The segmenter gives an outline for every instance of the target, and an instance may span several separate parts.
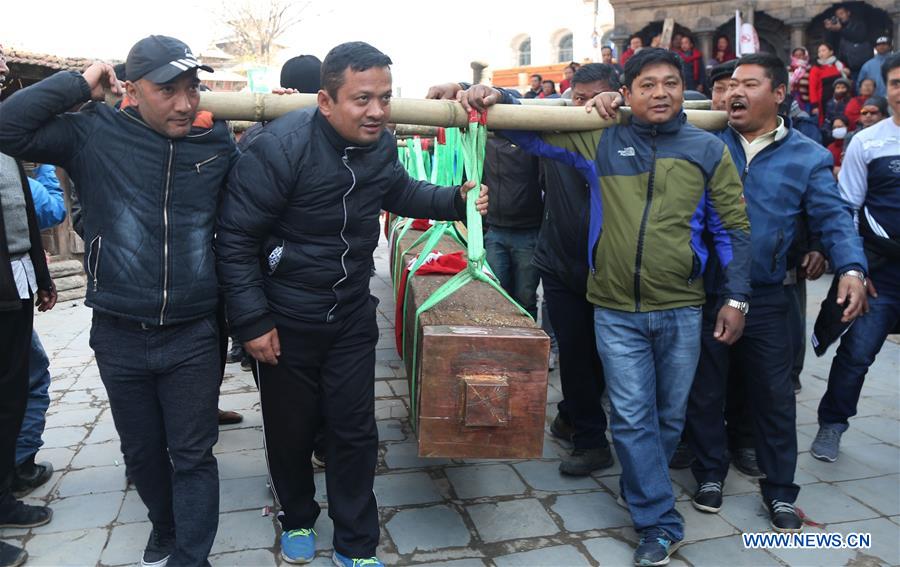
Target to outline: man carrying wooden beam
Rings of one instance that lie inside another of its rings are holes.
[[[145,566],[205,565],[217,531],[219,491],[217,465],[212,449],[217,440],[217,400],[220,374],[215,317],[217,287],[213,250],[215,208],[236,148],[226,124],[198,114],[199,88],[198,69],[213,71],[195,59],[188,46],[175,38],[153,35],[136,42],[127,56],[124,89],[128,96],[119,109],[107,104],[91,103],[78,112],[66,112],[77,104],[103,100],[107,89],[119,94],[119,83],[111,65],[97,61],[82,74],[62,71],[9,97],[0,113],[0,149],[28,160],[62,165],[80,189],[86,246],[85,265],[89,280],[86,305],[94,309],[90,341],[107,394],[129,474],[147,510],[153,528],[140,563]]]
[[[219,214],[216,252],[232,330],[258,364],[259,384],[270,476],[280,510],[282,558],[291,563],[307,563],[315,557],[315,523],[319,513],[310,458],[322,414],[326,424],[326,479],[330,516],[334,523],[334,563],[340,566],[381,565],[375,556],[380,534],[373,486],[378,442],[374,411],[375,346],[378,339],[375,298],[369,293],[370,266],[379,235],[379,212],[383,209],[406,216],[451,220],[465,218],[464,200],[473,183],[446,188],[411,180],[397,159],[397,143],[384,126],[390,121],[392,85],[389,57],[366,43],[354,42],[336,46],[324,59],[317,107],[295,111],[267,125],[251,142],[233,169]],[[482,187],[476,206],[483,215],[487,209],[487,189]]]
[[[625,67],[623,91],[634,115],[630,123],[592,132],[564,134],[503,133],[530,151],[571,164],[584,171],[592,190],[588,253],[591,270],[587,284],[587,299],[594,304],[597,347],[603,364],[612,408],[610,424],[622,470],[621,493],[641,538],[634,555],[635,565],[663,565],[684,537],[684,520],[676,510],[668,466],[683,428],[686,405],[700,352],[701,310],[706,298],[701,275],[710,252],[701,237],[704,229],[712,233],[715,251],[725,269],[725,301],[717,313],[714,337],[727,345],[741,337],[749,292],[749,224],[743,202],[739,174],[723,141],[684,122],[682,65],[676,54],[651,47],[631,57]],[[515,102],[509,96],[479,84],[459,97],[464,106],[483,107],[500,101]]]

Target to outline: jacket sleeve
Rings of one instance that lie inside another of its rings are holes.
[[[869,79],[874,80],[875,78],[873,75],[873,61],[878,61],[874,58],[864,63],[859,72],[856,81],[856,92],[859,92],[859,88],[864,80]]]
[[[235,337],[244,342],[259,337],[275,327],[264,292],[261,258],[263,244],[287,204],[297,173],[293,169],[278,138],[267,132],[261,132],[242,152],[230,173],[218,213],[215,245],[219,283],[225,298],[229,323]]]
[[[848,23],[844,25],[840,31],[841,39],[845,40],[852,43],[862,43],[868,40],[868,32],[867,27],[864,22],[853,17]]]
[[[852,206],[843,199],[832,172],[833,164],[832,156],[827,152],[822,152],[812,172],[806,192],[806,207],[811,229],[815,232],[821,233],[821,239],[837,274],[853,267],[867,271],[867,264],[861,239],[853,223]],[[860,149],[861,143],[851,144],[851,150],[855,145]]]
[[[554,133],[539,134],[533,131],[511,130],[502,130],[497,133],[508,139],[526,151],[536,156],[551,159],[577,168],[591,184],[596,181],[595,157],[604,129],[582,132]],[[515,96],[506,89],[499,89],[502,95],[501,104],[520,104]]]
[[[62,191],[54,174],[51,173],[52,177],[56,181],[55,186],[52,182],[45,180],[45,184],[33,178],[28,178],[36,215],[40,231],[60,224],[66,218],[66,210]]]
[[[743,188],[738,171],[726,146],[723,145],[723,154],[713,172],[706,190],[706,227],[712,236],[715,250],[724,272],[723,294],[727,297],[746,302],[751,294],[750,278],[751,258],[750,226],[743,197]]]
[[[423,181],[414,180],[407,172],[398,159],[393,162],[392,180],[389,188],[383,199],[382,204],[383,209],[409,218],[426,218],[438,220],[461,220],[466,218],[466,206],[458,186],[442,187]],[[471,189],[477,196],[479,190]]]
[[[822,90],[822,81],[819,67],[815,66],[810,69],[809,88],[809,99],[811,104],[817,105],[821,102]]]
[[[864,203],[867,193],[867,168],[865,162],[862,142],[855,135],[846,147],[841,170],[838,177],[840,193],[845,202],[849,205],[852,212],[855,224],[858,228],[858,213]]]
[[[0,151],[17,158],[35,162],[65,165],[75,156],[86,140],[90,131],[90,118],[82,112],[72,113],[66,112],[77,104],[90,100],[90,90],[84,78],[78,73],[65,71],[57,73],[48,78],[15,93],[0,105]]]

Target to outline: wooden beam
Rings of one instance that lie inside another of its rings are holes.
[[[407,331],[403,351],[411,395],[415,396],[417,414],[410,417],[416,424],[419,456],[457,458],[540,458],[543,446],[547,389],[549,338],[537,325],[501,296],[499,292],[483,282],[472,282],[421,315],[419,329],[413,330],[416,308],[452,276],[442,275],[420,275],[412,278],[409,287],[405,320]],[[462,250],[458,243],[445,237],[436,249],[446,254]],[[397,245],[404,251],[423,233],[410,230]],[[413,369],[413,333],[418,334],[419,353]],[[418,255],[421,244],[404,256],[404,266]]]

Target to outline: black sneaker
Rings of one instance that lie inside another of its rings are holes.
[[[560,414],[557,414],[550,426],[550,431],[553,436],[571,443],[575,432],[573,427],[564,420]]]
[[[674,541],[663,529],[652,527],[643,530],[640,534],[640,541],[634,553],[634,565],[639,566],[660,566],[668,564],[671,556],[680,545],[681,541]]]
[[[141,567],[165,567],[171,555],[175,548],[175,532],[171,529],[158,529],[154,528],[151,533],[144,551],[141,561]]]
[[[233,340],[231,349],[229,351],[226,356],[226,363],[230,364],[241,361],[245,356],[245,352],[241,343]]]
[[[791,503],[774,499],[766,502],[766,507],[769,513],[772,528],[777,532],[800,532],[802,528],[802,520],[796,510],[795,506]]]
[[[572,476],[588,476],[594,471],[611,467],[614,463],[610,447],[608,445],[602,448],[584,449],[574,449],[569,456],[563,458],[559,466],[560,473]]]
[[[799,376],[792,376],[792,381],[793,389],[795,393],[798,393],[802,391],[802,385]]]
[[[311,457],[311,462],[314,467],[321,468],[325,468],[326,464],[324,454],[325,453],[315,449]]]
[[[705,482],[701,483],[692,499],[692,504],[697,510],[708,513],[718,513],[721,508],[723,501],[723,493],[722,495],[723,482],[715,481],[710,482]]]
[[[44,506],[35,506],[26,504],[20,501],[17,501],[12,511],[7,515],[0,519],[0,528],[31,528],[41,526],[50,522],[52,517],[52,510]]]
[[[751,448],[742,448],[736,450],[732,456],[732,463],[738,470],[747,475],[753,477],[760,477],[764,476],[758,466],[755,449]]]
[[[240,365],[242,370],[247,372],[251,371],[254,363],[254,359],[248,355],[245,354],[241,360]]]
[[[52,464],[48,462],[35,463],[33,456],[15,468],[12,488],[14,495],[18,498],[23,497],[48,481],[51,477],[54,470]]]
[[[25,564],[28,557],[27,552],[23,549],[13,545],[0,541],[0,567],[18,567]]]
[[[680,441],[676,448],[672,458],[668,466],[673,469],[685,469],[691,466],[695,459],[695,458],[687,443],[683,441]]]

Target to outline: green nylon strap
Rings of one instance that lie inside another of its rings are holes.
[[[440,242],[441,238],[451,232],[452,224],[447,222],[441,222],[433,226],[419,237],[416,242],[410,248],[416,247],[417,243],[427,236],[427,240],[415,261],[409,269],[402,299],[402,307],[401,312],[403,316],[401,331],[401,349],[405,350],[407,332],[406,317],[406,310],[408,303],[408,296],[411,285],[411,281],[421,267],[426,263],[428,256]]]
[[[485,259],[485,252],[483,242],[483,233],[481,216],[476,207],[476,202],[482,178],[485,149],[487,134],[485,125],[470,117],[469,128],[462,139],[463,163],[468,181],[475,183],[474,193],[470,194],[466,200],[466,213],[468,236],[468,248],[467,253],[470,272],[480,272]]]
[[[413,427],[417,430],[418,406],[418,395],[416,385],[418,381],[418,333],[421,315],[448,298],[470,282],[481,281],[491,286],[531,320],[531,315],[511,297],[494,278],[484,272],[490,270],[485,261],[481,216],[476,207],[476,198],[470,195],[466,200],[468,237],[467,254],[468,260],[467,269],[455,275],[436,290],[420,305],[415,314],[413,329],[414,335],[413,340],[411,372],[409,377],[411,420]],[[470,115],[469,128],[461,139],[462,161],[468,180],[476,182],[475,195],[481,182],[486,141],[486,129],[483,120],[473,120]],[[423,250],[415,266],[416,270],[427,255]],[[454,167],[454,174],[459,173],[461,182],[462,168]],[[406,332],[404,315],[403,344],[405,345]],[[407,280],[407,291],[409,288],[409,280]],[[406,298],[404,297],[404,314]],[[459,166],[459,160],[454,163]]]

